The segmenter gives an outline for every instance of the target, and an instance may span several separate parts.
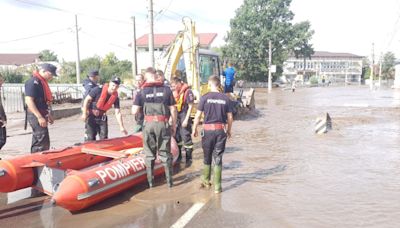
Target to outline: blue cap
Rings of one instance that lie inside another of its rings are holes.
[[[56,77],[58,76],[56,72],[57,68],[57,67],[53,65],[48,63],[45,63],[40,66],[42,70],[43,69],[45,71],[49,71],[52,75]]]
[[[89,73],[89,77],[92,77],[99,76],[99,71],[97,70],[91,70]]]
[[[122,84],[121,83],[121,79],[118,77],[116,76],[112,78],[111,81],[112,82],[113,82],[118,85]]]

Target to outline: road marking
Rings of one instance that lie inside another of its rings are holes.
[[[176,223],[171,226],[171,228],[181,228],[185,227],[194,216],[197,212],[199,212],[201,208],[206,204],[204,203],[195,203],[183,216],[178,219]]]

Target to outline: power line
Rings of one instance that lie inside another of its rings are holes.
[[[161,10],[159,12],[156,16],[156,17],[159,16],[159,18],[155,20],[159,20],[165,13],[170,7],[173,1],[174,0],[170,0],[170,1],[168,5],[168,6]]]
[[[100,39],[96,36],[85,31],[81,30],[80,32],[83,34],[96,40],[98,40],[109,45],[117,47],[121,49],[127,50],[131,50],[130,48],[124,47],[117,44],[115,44],[111,42],[107,41],[103,39]]]
[[[38,3],[36,3],[24,0],[15,0],[15,1],[30,5],[34,6],[39,7],[45,8],[62,12],[70,14],[76,14],[80,16],[92,17],[93,18],[101,20],[113,22],[117,23],[128,24],[132,24],[128,21],[120,20],[108,18],[92,15],[76,12],[72,12],[72,11],[56,7],[46,5]],[[144,15],[143,13],[142,15]]]
[[[45,33],[35,35],[27,37],[14,39],[12,40],[4,41],[0,41],[0,44],[15,42],[25,40],[39,37],[44,36],[50,35],[61,32],[68,30],[70,28],[66,28],[58,30]]]

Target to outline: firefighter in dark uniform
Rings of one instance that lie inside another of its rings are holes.
[[[181,79],[176,77],[171,80],[171,85],[176,103],[177,111],[178,112],[177,119],[177,129],[175,138],[178,143],[179,153],[178,161],[182,160],[181,159],[181,152],[182,146],[185,150],[186,154],[186,163],[190,164],[192,160],[193,143],[191,135],[192,131],[192,124],[193,120],[190,116],[192,111],[194,100],[194,95],[192,91],[186,83],[183,83]]]
[[[208,85],[212,91],[202,96],[199,102],[194,122],[192,136],[195,137],[198,135],[197,127],[199,124],[201,116],[204,112],[204,119],[202,135],[202,147],[204,155],[204,167],[201,178],[202,186],[208,187],[210,186],[211,164],[214,163],[214,187],[215,193],[220,193],[222,190],[221,184],[222,166],[222,159],[225,148],[227,138],[231,138],[231,131],[233,120],[232,109],[230,99],[224,94],[218,91],[221,83],[220,80],[217,76],[211,76],[208,81]]]
[[[83,82],[84,91],[83,98],[83,102],[88,94],[89,94],[91,90],[97,87],[98,87],[99,75],[99,71],[97,70],[91,70],[88,75],[88,76]],[[85,135],[84,139],[86,140],[86,123],[85,126]],[[82,108],[82,114],[83,112],[83,106]]]
[[[91,90],[87,96],[84,101],[83,107],[82,118],[85,121],[86,125],[85,141],[92,141],[96,140],[96,135],[99,134],[99,139],[108,139],[108,118],[106,113],[113,105],[115,110],[115,115],[120,128],[120,131],[127,136],[127,132],[124,126],[122,116],[120,109],[120,103],[117,90],[121,82],[120,78],[114,77],[110,82],[105,84],[101,87],[97,87]]]
[[[146,164],[147,178],[150,189],[153,185],[154,177],[153,172],[157,151],[159,152],[158,156],[164,166],[166,179],[168,186],[172,187],[173,183],[172,178],[172,166],[173,158],[171,152],[171,136],[174,136],[176,127],[176,112],[175,101],[171,89],[165,86],[161,79],[157,77],[154,68],[149,67],[145,73],[145,79],[146,81],[141,91],[135,99],[133,110],[133,115],[142,110],[144,114],[143,141],[143,146],[146,157],[145,162]],[[172,127],[169,124],[169,120],[171,116]]]
[[[53,99],[51,91],[49,87],[48,82],[55,76],[57,76],[56,71],[56,66],[49,64],[42,64],[39,70],[33,72],[33,76],[25,83],[25,102],[27,106],[27,120],[32,128],[32,136],[31,153],[47,150],[50,148],[50,140],[48,128],[48,123],[52,124],[54,122],[51,113],[51,104]]]
[[[83,81],[83,86],[85,90],[84,92],[83,99],[85,99],[87,95],[88,95],[90,91],[96,87],[98,87],[99,75],[99,71],[97,70],[91,70],[89,73],[88,77]]]

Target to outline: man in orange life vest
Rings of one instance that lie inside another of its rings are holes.
[[[48,82],[55,76],[57,76],[56,71],[57,68],[51,64],[42,64],[38,71],[34,71],[32,76],[25,84],[25,102],[27,106],[27,119],[29,123],[32,128],[32,136],[31,153],[47,150],[50,148],[50,141],[48,129],[48,123],[52,124],[54,122],[51,113],[51,104],[53,99],[51,91],[49,87]]]
[[[105,84],[101,87],[96,87],[91,90],[85,99],[83,104],[82,119],[86,122],[86,126],[85,141],[92,141],[96,140],[96,135],[99,134],[99,139],[108,139],[108,119],[106,113],[113,105],[115,110],[115,115],[120,128],[120,131],[126,135],[128,134],[124,126],[122,116],[120,109],[120,103],[117,90],[121,82],[120,78],[114,77],[110,82]]]
[[[133,114],[143,111],[144,115],[143,140],[143,146],[146,157],[145,161],[146,165],[147,178],[150,189],[153,185],[154,177],[153,173],[156,156],[158,150],[158,156],[164,166],[166,179],[168,186],[172,188],[172,164],[173,158],[171,152],[171,136],[174,136],[176,127],[176,114],[175,101],[171,89],[165,86],[161,79],[157,77],[154,68],[150,67],[146,69],[145,77],[146,81],[140,93],[136,96],[132,110]],[[172,126],[169,125],[170,116],[172,120]]]
[[[182,82],[181,78],[174,77],[171,81],[171,85],[176,103],[177,111],[178,112],[177,119],[177,130],[175,138],[178,143],[179,153],[178,161],[182,160],[181,159],[181,153],[182,145],[185,150],[186,154],[186,162],[189,163],[192,161],[193,144],[191,136],[192,130],[192,118],[190,118],[193,106],[194,100],[194,95],[193,93],[187,84]]]
[[[204,155],[204,169],[201,178],[202,182],[202,186],[209,187],[210,185],[211,163],[214,162],[214,187],[215,193],[220,193],[222,190],[221,184],[222,164],[222,158],[225,148],[226,140],[231,137],[231,130],[233,121],[232,108],[231,102],[227,95],[226,95],[218,91],[221,83],[219,77],[215,76],[211,76],[208,81],[208,84],[211,89],[210,92],[202,96],[199,102],[194,122],[192,136],[195,137],[198,135],[197,127],[199,124],[202,113],[204,112],[204,120],[202,136],[202,147]]]

